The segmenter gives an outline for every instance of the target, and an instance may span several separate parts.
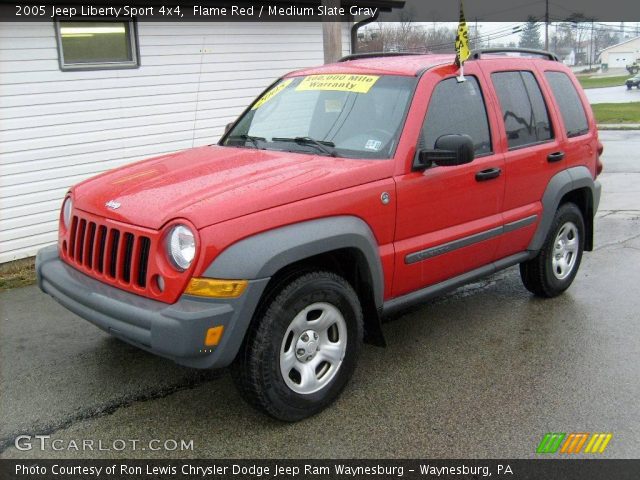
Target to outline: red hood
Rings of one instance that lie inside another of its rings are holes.
[[[377,160],[354,160],[284,152],[213,146],[207,146],[188,150],[143,161],[110,171],[87,180],[73,188],[76,208],[113,219],[140,226],[158,229],[171,219],[186,218],[200,228],[247,214],[381,179],[390,175],[390,162]],[[121,205],[115,210],[104,205],[111,200]]]

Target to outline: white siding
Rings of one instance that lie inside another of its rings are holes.
[[[139,23],[138,27],[141,64],[140,69],[67,72],[59,71],[54,28],[53,24],[19,23],[0,23],[0,263],[34,255],[40,247],[56,242],[58,211],[64,194],[71,185],[96,174],[143,158],[216,142],[226,124],[234,119],[256,95],[276,78],[290,70],[321,64],[323,60],[321,23],[230,24],[216,23]],[[349,53],[349,24],[343,30],[343,51]]]

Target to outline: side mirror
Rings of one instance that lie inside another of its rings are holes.
[[[225,134],[228,133],[233,126],[234,124],[234,122],[229,122],[231,123],[226,124],[224,132]]]
[[[470,136],[462,134],[449,134],[440,136],[436,141],[433,149],[427,149],[419,151],[419,163],[421,168],[427,168],[432,165],[443,166],[455,166],[469,163],[473,161],[474,157],[474,147],[473,142]]]

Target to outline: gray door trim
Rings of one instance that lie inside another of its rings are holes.
[[[468,236],[432,247],[405,255],[405,264],[412,264],[465,247],[493,238],[505,233],[509,233],[532,224],[537,220],[538,216],[535,214],[528,217],[521,219]]]

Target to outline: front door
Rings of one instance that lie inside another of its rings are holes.
[[[504,164],[503,154],[496,154],[492,140],[496,118],[488,115],[485,100],[484,78],[476,70],[476,65],[465,66],[466,81],[460,83],[455,77],[456,70],[453,66],[447,76],[430,71],[424,90],[432,92],[417,149],[433,149],[437,138],[447,134],[467,134],[472,138],[476,157],[471,163],[455,166],[434,166],[397,177],[397,220],[395,241],[396,263],[392,295],[395,297],[450,278],[494,261],[502,223],[502,205],[505,183],[503,172]]]

